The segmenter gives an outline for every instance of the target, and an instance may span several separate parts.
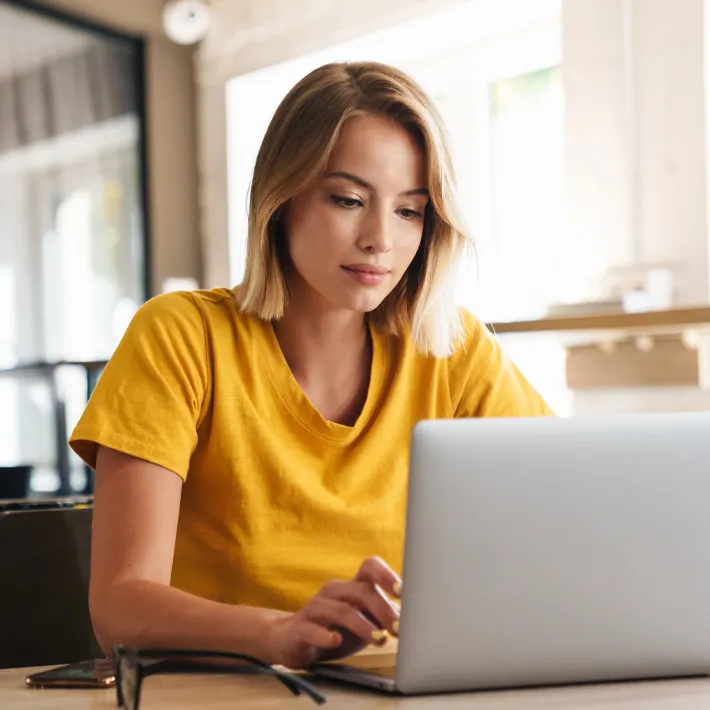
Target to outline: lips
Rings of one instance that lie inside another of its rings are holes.
[[[347,270],[361,273],[380,274],[384,274],[389,273],[389,269],[383,266],[378,265],[366,264],[353,264],[341,267]]]
[[[355,264],[341,267],[351,278],[362,285],[369,286],[376,286],[382,284],[389,274],[389,270],[385,267],[377,265],[363,264]]]

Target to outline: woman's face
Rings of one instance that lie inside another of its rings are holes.
[[[314,185],[294,198],[285,212],[285,233],[293,268],[289,281],[292,297],[321,309],[366,312],[374,310],[397,285],[417,253],[423,234],[425,208],[428,202],[425,158],[422,150],[407,130],[392,121],[376,117],[364,116],[348,120],[343,127],[323,175]]]

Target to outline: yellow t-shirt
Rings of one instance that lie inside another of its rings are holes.
[[[200,596],[222,602],[292,610],[298,608],[329,579],[352,577],[364,558],[376,554],[401,571],[410,436],[416,421],[435,418],[546,415],[551,412],[499,347],[485,326],[466,313],[466,340],[449,359],[437,359],[416,354],[410,338],[387,336],[372,329],[373,357],[369,389],[362,413],[353,428],[326,421],[307,399],[288,368],[271,324],[239,313],[228,289],[160,295],[140,308],[106,368],[70,441],[75,452],[94,467],[98,443],[173,470],[184,480],[171,585]]]

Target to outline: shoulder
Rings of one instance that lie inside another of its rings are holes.
[[[501,374],[509,369],[512,364],[507,357],[497,337],[482,320],[466,309],[461,308],[460,312],[461,318],[461,334],[451,354],[445,361],[449,377],[455,380],[466,381],[472,378],[482,382],[490,382],[496,380]]]
[[[460,308],[458,312],[460,319],[460,326],[452,341],[449,355],[438,356],[421,352],[416,346],[410,327],[405,328],[400,334],[380,333],[386,338],[389,348],[398,351],[401,355],[399,359],[404,363],[416,363],[423,367],[435,366],[440,370],[457,370],[463,361],[470,365],[472,359],[480,355],[484,357],[489,356],[498,347],[497,342],[485,324],[467,309]]]
[[[462,327],[461,339],[458,345],[458,349],[473,345],[482,341],[487,342],[491,340],[493,336],[490,330],[483,321],[466,308],[460,308],[459,310]]]
[[[500,347],[497,339],[484,322],[467,309],[460,308],[461,330],[459,337],[448,360],[450,366],[455,367],[463,360],[471,364],[472,360],[478,361],[482,366],[490,358],[499,355]]]
[[[134,315],[112,359],[139,356],[141,360],[171,362],[184,364],[188,361],[199,364],[203,371],[215,346],[224,341],[232,342],[233,334],[230,328],[238,314],[228,289],[217,289],[212,291],[179,291],[158,295],[145,302]]]
[[[474,374],[480,378],[487,378],[500,369],[503,356],[502,348],[485,323],[468,310],[459,308],[460,327],[451,344],[451,350],[448,355],[440,356],[423,353],[417,348],[409,329],[399,335],[387,334],[388,351],[396,353],[393,358],[399,370],[410,370],[423,377],[440,376],[447,378],[449,382],[464,381]]]
[[[133,334],[139,337],[145,334],[168,335],[179,333],[183,338],[190,335],[202,337],[208,323],[230,316],[235,310],[229,289],[215,289],[207,291],[179,291],[162,294],[151,298],[139,308],[133,319],[127,335]]]
[[[537,391],[506,353],[498,338],[485,323],[466,310],[461,311],[463,335],[459,345],[449,360],[450,381],[454,382],[460,395],[456,400],[456,416],[546,416],[553,413]]]
[[[144,318],[173,319],[185,319],[194,318],[198,316],[203,317],[203,314],[213,314],[233,308],[233,298],[229,290],[221,288],[210,290],[182,291],[171,292],[155,296],[144,303],[139,309],[137,314]]]

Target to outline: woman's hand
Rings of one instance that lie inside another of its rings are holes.
[[[330,581],[297,612],[277,619],[273,623],[269,645],[272,650],[272,661],[290,668],[303,668],[317,661],[341,658],[356,652],[369,644],[384,645],[388,632],[397,636],[399,617],[399,605],[389,600],[388,595],[399,599],[401,592],[401,581],[396,573],[381,559],[372,557],[365,560],[354,579],[350,581]]]

